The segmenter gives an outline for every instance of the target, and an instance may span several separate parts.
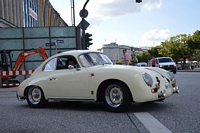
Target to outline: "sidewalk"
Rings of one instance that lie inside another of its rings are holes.
[[[200,72],[200,68],[194,68],[193,70],[189,69],[191,70],[177,70],[177,72]]]

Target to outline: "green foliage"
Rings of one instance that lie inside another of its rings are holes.
[[[148,61],[148,57],[150,57],[151,56],[148,51],[146,51],[137,55],[138,61],[139,62],[147,62]]]
[[[122,64],[122,60],[118,60],[116,63],[116,64],[120,64],[121,65]]]
[[[200,31],[198,31],[194,32],[195,33],[191,36],[192,35],[189,36],[187,41],[188,45],[189,48],[194,49],[200,49]]]
[[[190,35],[182,34],[170,37],[170,39],[163,42],[158,46],[152,48],[142,53],[137,55],[139,62],[147,62],[147,58],[150,56],[158,57],[167,56],[172,57],[175,61],[183,60],[183,56],[190,55],[191,55],[193,60],[197,60],[197,62],[200,58],[200,31],[196,30],[193,35]]]

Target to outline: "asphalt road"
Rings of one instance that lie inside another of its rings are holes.
[[[148,122],[151,126],[155,124],[163,126],[167,129],[166,132],[181,133],[200,133],[200,96],[199,98],[200,90],[200,73],[188,72],[178,72],[175,76],[177,79],[177,83],[181,89],[179,94],[175,94],[171,97],[163,102],[151,103],[139,103],[133,104],[127,112],[123,113],[115,113],[107,112],[104,107],[101,103],[72,102],[50,102],[46,108],[36,109],[31,108],[27,105],[26,101],[17,101],[15,94],[16,88],[1,89],[0,94],[0,133],[30,133],[34,132],[49,133],[61,132],[66,133],[105,133],[109,132],[122,133],[145,133],[152,132],[148,127]],[[146,119],[144,121],[137,116],[141,116]],[[152,118],[154,119],[150,119],[149,116]],[[157,126],[158,131],[159,133],[159,129]],[[147,121],[147,124],[144,122]]]

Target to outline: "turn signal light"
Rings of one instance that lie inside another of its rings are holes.
[[[174,79],[174,86],[176,86],[176,79]]]
[[[157,92],[157,88],[153,88],[155,89],[151,89],[152,94],[153,93],[156,93]]]
[[[156,84],[156,88],[159,89],[161,88],[159,87],[161,87],[159,82],[157,83]]]

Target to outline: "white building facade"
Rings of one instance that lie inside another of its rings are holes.
[[[132,50],[131,52],[131,47],[126,45],[119,45],[115,43],[117,42],[112,42],[109,44],[104,44],[102,47],[101,52],[102,52],[108,56],[113,62],[114,63],[119,62],[117,61],[122,60],[123,56],[123,49],[127,49],[127,52],[131,58]]]

